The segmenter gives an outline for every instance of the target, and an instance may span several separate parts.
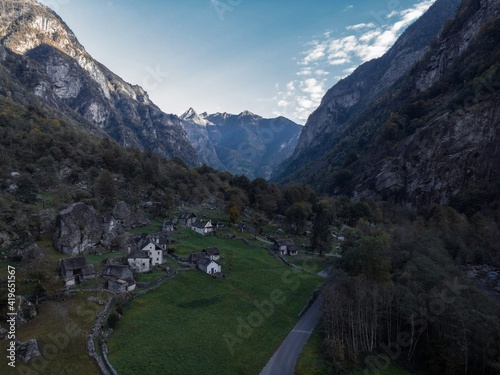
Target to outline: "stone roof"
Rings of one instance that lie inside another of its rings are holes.
[[[207,247],[209,248],[204,248],[203,251],[205,253],[208,255],[220,255],[220,251],[218,247]]]
[[[179,217],[179,219],[184,220],[191,218],[193,218],[197,216],[192,212],[183,212]]]
[[[124,265],[109,265],[105,270],[103,275],[105,276],[114,277],[118,279],[127,280],[133,279],[133,274],[131,270],[128,266]]]
[[[128,258],[131,259],[148,259],[150,258],[148,252],[143,250],[136,250],[128,255]]]
[[[70,258],[61,260],[61,267],[64,267],[65,270],[68,271],[86,268],[87,264],[86,259],[85,257],[73,257],[75,258]]]
[[[206,258],[206,254],[203,252],[194,252],[189,255],[189,260],[192,262],[197,262],[201,260]]]
[[[217,262],[212,260],[208,258],[204,258],[200,260],[199,260],[198,264],[200,265],[207,266],[212,262],[217,263],[215,264],[219,264]]]
[[[287,248],[291,247],[295,247],[295,245],[292,239],[278,239],[274,241],[279,246],[286,246]]]
[[[199,220],[195,222],[194,225],[197,228],[201,228],[199,229],[205,228],[213,225],[210,223],[212,222],[203,220]]]

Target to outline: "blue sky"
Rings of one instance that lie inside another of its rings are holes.
[[[74,32],[79,40],[93,57],[128,82],[144,87],[153,101],[165,112],[180,115],[191,106],[197,111],[238,113],[248,110],[264,117],[284,116],[303,124],[319,103],[325,91],[363,62],[382,55],[409,24],[421,15],[436,0],[373,0],[369,1],[297,0],[278,1],[266,0],[119,0],[39,0],[57,12]]]

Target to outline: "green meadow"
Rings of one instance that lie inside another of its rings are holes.
[[[221,239],[212,236],[204,237],[190,231],[183,231],[180,236],[188,236],[176,244],[176,254],[183,256],[210,246],[219,246],[223,258],[221,262],[225,279],[215,279],[197,270],[181,272],[176,279],[166,282],[157,290],[135,299],[128,305],[109,341],[109,358],[120,375],[135,374],[258,374],[265,365],[282,340],[297,321],[298,315],[314,290],[323,280],[314,273],[321,271],[312,267],[311,272],[294,271],[272,256],[264,249],[248,246],[240,239]]]

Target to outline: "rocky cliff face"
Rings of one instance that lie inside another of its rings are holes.
[[[227,170],[232,173],[245,175],[252,179],[258,177],[269,178],[273,169],[282,161],[291,155],[297,143],[302,128],[303,127],[283,117],[271,119],[266,119],[247,111],[234,115],[226,113],[206,114],[198,114],[191,108],[181,116],[184,126],[192,145],[197,151],[204,163],[216,169]]]
[[[443,24],[447,19],[452,18],[461,0],[437,0],[423,16],[408,28],[386,54],[380,58],[372,60],[360,66],[348,77],[340,81],[327,92],[317,110],[312,113],[307,122],[301,135],[297,146],[292,157],[280,166],[275,174],[276,179],[285,179],[310,161],[321,156],[330,148],[328,140],[342,133],[351,121],[367,108],[372,103],[392,84],[406,73],[411,67],[428,49],[431,42],[437,35]]]
[[[374,94],[371,100],[363,104],[363,95],[355,92],[358,85],[368,88],[380,82],[354,81],[347,85],[348,78],[329,92],[320,107],[305,125],[312,127],[308,132],[315,135],[309,143],[304,141],[293,157],[304,159],[299,161],[293,160],[286,165],[284,179],[308,182],[323,192],[367,196],[411,203],[418,206],[433,203],[445,203],[452,197],[478,186],[496,181],[500,178],[499,133],[499,101],[498,84],[500,76],[498,28],[500,24],[499,15],[499,1],[467,0],[462,3],[453,21],[447,22],[437,39],[428,45],[417,63],[384,90]],[[328,127],[321,141],[315,132]],[[367,69],[368,63],[358,69],[357,78]],[[320,177],[310,170],[325,170]],[[403,52],[394,53],[397,43],[390,52],[397,56]],[[421,28],[427,28],[426,23],[416,24]],[[388,76],[386,70],[380,79]],[[310,150],[312,144],[316,149]],[[305,169],[302,164],[308,163]]]
[[[500,38],[497,31],[500,26],[500,1],[468,0],[463,2],[454,19],[446,24],[439,36],[410,70],[377,95],[370,103],[357,107],[358,113],[354,116],[347,114],[339,125],[324,117],[323,126],[333,125],[333,130],[326,143],[314,140],[322,151],[318,156],[312,153],[306,169],[299,166],[294,175],[325,192],[367,196],[409,203],[418,206],[433,203],[447,203],[450,198],[499,180],[500,176],[499,124],[500,118],[499,96],[500,66],[499,60]],[[324,104],[311,119],[326,116],[333,103],[346,112],[349,106],[357,106],[357,95],[340,95],[342,84],[328,93],[333,97],[325,97]],[[321,176],[307,172],[321,169],[327,171]]]
[[[372,148],[368,157],[377,163],[366,163],[357,180],[356,193],[360,195],[373,195],[384,198],[398,196],[402,199],[420,205],[432,203],[446,203],[450,198],[473,187],[498,180],[500,176],[500,98],[499,88],[500,76],[500,65],[498,58],[500,51],[500,39],[497,35],[500,24],[500,1],[470,1],[465,3],[455,21],[444,30],[442,36],[426,56],[413,70],[399,92],[411,93],[414,103],[421,103],[429,112],[413,120],[420,125],[414,133],[396,142],[391,142],[391,147],[382,152]]]
[[[0,3],[1,8],[0,43],[4,48],[0,53],[0,60],[5,68],[24,86],[28,87],[30,91],[54,107],[67,113],[73,111],[95,125],[97,132],[101,129],[122,145],[143,149],[150,148],[163,157],[179,157],[192,166],[199,163],[196,153],[187,140],[186,135],[177,116],[165,114],[149,100],[147,93],[141,87],[128,84],[96,61],[88,54],[72,32],[58,16],[48,8],[32,0],[23,1],[3,0]]]

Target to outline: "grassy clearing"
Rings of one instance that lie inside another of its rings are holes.
[[[223,256],[222,267],[226,279],[214,279],[198,271],[182,272],[177,279],[165,283],[158,290],[136,299],[128,306],[109,342],[111,361],[121,375],[142,373],[175,374],[258,374],[296,321],[299,314],[313,289],[322,281],[316,275],[303,272],[296,273],[262,249],[247,246],[240,240],[222,240],[212,236],[206,237],[188,231],[181,234],[189,236],[176,245],[178,255],[186,255],[192,251],[199,251],[206,246],[218,246]],[[256,305],[273,298],[277,303],[270,303],[264,313]]]
[[[87,300],[91,295],[106,301],[109,297],[108,293],[98,294],[85,294],[81,293],[65,301],[47,301],[39,306],[37,318],[23,325],[17,327],[16,338],[22,342],[32,338],[37,339],[42,355],[25,364],[18,358],[15,369],[2,365],[2,374],[72,374],[76,373],[89,374],[100,374],[99,369],[91,357],[87,355],[87,343],[86,336],[91,330],[92,324],[98,312],[102,310],[102,306]],[[1,340],[0,345],[0,351],[6,354],[7,346],[7,341]]]

